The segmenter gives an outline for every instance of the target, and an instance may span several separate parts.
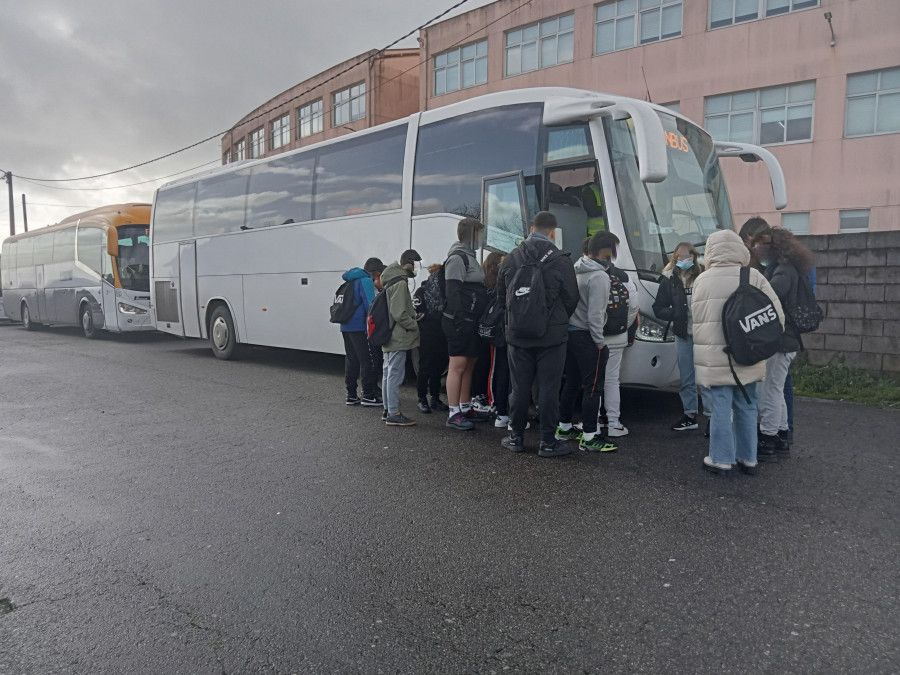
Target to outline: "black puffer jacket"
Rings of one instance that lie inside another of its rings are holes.
[[[578,306],[579,293],[574,268],[570,257],[566,254],[555,256],[543,264],[542,269],[546,296],[550,311],[547,330],[541,338],[529,339],[519,337],[506,326],[506,343],[522,348],[543,348],[557,345],[566,342],[568,338],[569,318]],[[497,292],[500,302],[506,307],[506,296],[516,272],[524,263],[526,255],[541,258],[549,249],[557,250],[555,245],[546,238],[532,235],[505,257],[498,274]]]
[[[796,267],[792,264],[774,262],[764,269],[764,276],[769,282],[781,302],[785,316],[784,334],[780,351],[786,353],[801,351],[803,346],[800,332],[794,324],[791,315],[796,308],[800,274]]]
[[[688,339],[688,309],[687,294],[680,275],[674,269],[670,276],[666,271],[660,279],[658,291],[652,307],[655,316],[662,321],[671,322],[672,326],[672,332],[681,339]]]

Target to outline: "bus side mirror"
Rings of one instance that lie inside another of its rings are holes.
[[[119,254],[118,234],[116,228],[110,227],[107,231],[107,252],[110,256],[115,257]]]

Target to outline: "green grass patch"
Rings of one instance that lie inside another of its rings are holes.
[[[900,382],[887,377],[879,377],[868,372],[849,368],[840,365],[820,366],[802,365],[792,369],[795,393],[799,395],[829,399],[845,400],[891,407],[900,407]]]

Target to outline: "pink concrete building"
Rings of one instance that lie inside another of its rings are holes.
[[[423,52],[419,104],[423,110],[495,91],[536,86],[573,86],[674,105],[686,116],[701,123],[718,139],[763,144],[777,156],[786,172],[789,206],[782,212],[775,211],[766,172],[758,165],[724,161],[736,223],[757,214],[798,232],[823,233],[900,228],[900,0],[608,0],[600,3],[589,0],[499,0],[423,30],[420,41]]]
[[[264,103],[241,119],[222,139],[223,164],[244,159],[269,156],[408,116],[418,110],[419,49],[394,49],[381,53],[373,50],[339,64],[295,86]]]

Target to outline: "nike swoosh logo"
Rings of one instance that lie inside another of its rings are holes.
[[[530,287],[525,287],[527,288],[520,288],[515,291],[515,296],[523,296],[529,293],[530,293]]]

